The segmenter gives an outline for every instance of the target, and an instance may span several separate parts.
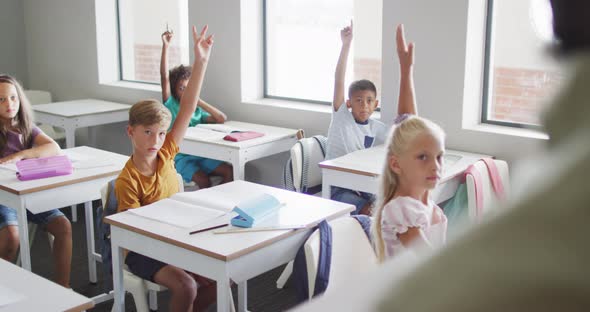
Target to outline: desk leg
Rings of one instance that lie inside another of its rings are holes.
[[[64,128],[66,139],[66,148],[71,148],[75,147],[75,127],[70,127],[72,126],[65,125]],[[74,204],[71,208],[72,221],[75,222],[77,221],[77,210],[75,205]]]
[[[221,279],[216,281],[217,285],[217,311],[220,312],[220,311],[225,312],[230,312],[230,291],[231,291],[230,286],[229,280],[226,276]]]
[[[331,177],[328,172],[327,174],[325,169],[322,169],[322,197],[328,199],[332,198],[331,197]]]
[[[96,284],[97,282],[96,260],[94,255],[95,251],[94,226],[93,219],[92,202],[84,202],[85,214],[86,231],[87,249],[88,264],[89,274],[89,279],[91,283]]]
[[[123,261],[123,256],[122,249],[118,246],[116,241],[112,235],[111,237],[112,258],[113,274],[114,300],[113,311],[118,312],[123,312],[125,304],[125,291],[123,281],[123,273],[122,269]]]
[[[24,201],[21,198],[21,207],[17,209],[17,216],[19,233],[20,245],[20,252],[21,264],[22,268],[26,270],[31,271],[31,265],[30,252],[29,239],[28,226],[27,215]]]
[[[231,161],[233,169],[233,176],[234,180],[245,180],[245,160],[243,155],[241,155],[241,152],[234,152],[236,153],[232,153],[231,157],[232,161]]]
[[[97,135],[96,126],[92,126],[88,127],[88,133],[89,145],[93,147],[96,147]]]
[[[238,311],[241,312],[246,312],[247,310],[247,281],[242,281],[244,282],[238,283]]]

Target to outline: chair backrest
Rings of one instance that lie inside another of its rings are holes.
[[[330,290],[332,285],[345,283],[349,280],[351,275],[362,274],[366,273],[379,264],[371,244],[367,236],[360,223],[352,217],[342,217],[329,222],[332,230],[332,251],[329,278],[329,282],[326,292]],[[319,257],[320,243],[320,236],[317,229],[308,239],[304,245],[308,279],[309,283],[309,298],[312,298],[314,291],[314,282],[317,274]]]
[[[117,212],[117,201],[114,192],[114,186],[116,179],[110,181],[100,189],[101,199],[101,205],[96,210],[97,216],[95,222],[95,226],[99,238],[97,242],[98,251],[100,252],[105,274],[107,274],[106,281],[112,281],[111,274],[112,276],[112,257],[110,239],[110,225],[104,222],[103,218]],[[179,191],[183,193],[184,189],[183,180],[179,173],[177,174],[177,178],[179,185]]]
[[[41,104],[51,103],[52,102],[52,98],[51,93],[47,91],[37,90],[25,90],[24,92],[32,105]]]
[[[508,192],[510,188],[509,181],[509,173],[508,164],[502,160],[490,159],[488,165],[482,160],[475,162],[469,172],[465,178],[467,189],[468,213],[470,218],[473,219],[482,215],[497,205],[498,201],[503,199],[508,196]],[[494,166],[497,170],[493,169]]]
[[[290,150],[290,158],[285,167],[283,176],[284,186],[287,189],[302,193],[313,194],[318,193],[321,189],[322,178],[321,171],[317,164],[325,159],[327,140],[325,136],[319,135],[307,138],[300,139]]]

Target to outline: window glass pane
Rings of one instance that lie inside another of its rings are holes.
[[[159,66],[162,46],[161,35],[166,29],[167,25],[174,35],[168,54],[170,68],[182,64],[189,64],[189,48],[188,4],[187,0],[152,0],[148,1],[134,0],[118,0],[120,46],[121,80],[136,81],[155,83],[160,83]]]
[[[524,0],[520,1],[494,0],[492,4],[491,27],[488,31],[488,43],[489,67],[487,71],[489,82],[488,89],[487,108],[483,113],[484,122],[497,122],[532,127],[540,125],[540,113],[563,79],[560,68],[549,52],[549,47],[553,39],[551,22],[552,18],[550,5],[548,0]]]
[[[381,62],[382,0],[266,0],[266,91],[266,96],[328,102],[332,102],[335,67],[341,47],[340,30],[354,20],[354,37],[347,70],[347,86],[351,81],[364,78],[374,82],[380,96],[381,82]]]

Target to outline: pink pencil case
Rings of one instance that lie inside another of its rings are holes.
[[[235,142],[247,140],[257,138],[265,135],[263,133],[252,131],[241,131],[239,132],[234,132],[227,135],[223,138],[225,140]]]
[[[73,172],[73,167],[69,158],[65,155],[59,155],[48,157],[22,160],[17,162],[16,166],[18,170],[16,174],[19,180],[30,180],[46,178],[55,176],[68,175]]]

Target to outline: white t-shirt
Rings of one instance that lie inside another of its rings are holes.
[[[441,246],[445,243],[446,239],[447,225],[447,219],[441,208],[436,205],[432,200],[428,200],[428,206],[420,201],[410,197],[400,196],[387,203],[383,208],[382,222],[381,223],[382,227],[381,231],[385,246],[386,257],[389,258],[401,253],[405,248],[399,239],[398,235],[407,232],[409,228],[413,227],[421,229],[431,245],[436,247]]]
[[[328,137],[326,158],[327,160],[339,157],[355,151],[379,145],[384,144],[387,134],[388,127],[380,121],[370,118],[367,120],[366,124],[357,123],[345,103],[343,103],[338,110],[332,113],[332,118],[330,127],[328,133]]]

